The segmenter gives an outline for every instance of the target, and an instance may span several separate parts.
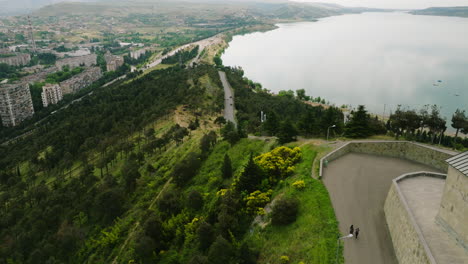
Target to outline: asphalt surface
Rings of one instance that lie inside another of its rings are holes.
[[[361,229],[358,240],[352,238],[344,239],[344,255],[346,264],[398,264],[393,247],[384,215],[384,203],[393,179],[408,172],[425,171],[438,171],[428,166],[400,159],[362,154],[350,153],[328,164],[328,167],[324,169],[323,180],[329,192],[339,224],[339,229],[343,235],[347,235],[351,224]]]
[[[224,88],[224,99],[225,103],[224,116],[225,119],[234,123],[237,128],[237,124],[235,119],[234,110],[234,97],[232,88],[227,80],[227,78],[225,72],[219,71],[219,75]]]

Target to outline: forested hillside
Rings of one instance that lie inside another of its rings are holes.
[[[306,105],[295,97],[280,97],[257,91],[234,70],[228,72],[238,97],[240,129],[236,129],[220,116],[223,105],[223,91],[216,68],[211,65],[185,69],[174,67],[149,73],[126,83],[98,89],[91,95],[52,116],[31,135],[10,145],[1,146],[0,155],[0,262],[11,263],[260,263],[287,258],[305,262],[310,256],[297,253],[298,245],[283,248],[274,254],[268,251],[271,247],[264,247],[267,237],[277,233],[277,240],[294,240],[281,231],[285,228],[310,235],[311,243],[301,244],[301,249],[314,251],[313,258],[329,262],[335,260],[337,225],[326,190],[320,182],[309,177],[316,152],[312,147],[278,147],[275,139],[259,140],[246,139],[246,132],[260,132],[265,129],[258,121],[258,109],[247,106],[252,103],[268,106],[265,111],[278,111],[278,120],[288,120],[293,127],[299,124],[304,115],[314,114],[319,118],[317,122],[324,122],[327,111]],[[273,200],[278,200],[272,212],[267,214],[273,223],[260,223],[263,228],[257,230],[254,219],[266,213],[263,207]],[[300,222],[314,220],[314,225],[290,225],[296,221]],[[319,202],[322,209],[313,214],[308,213]],[[328,110],[336,118],[340,117],[339,110]],[[322,228],[322,234],[313,231]]]

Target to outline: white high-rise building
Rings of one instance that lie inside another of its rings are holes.
[[[42,97],[43,106],[46,107],[51,104],[57,104],[63,97],[61,87],[57,84],[47,84],[43,86]]]
[[[3,125],[7,127],[11,126],[15,126],[19,124],[24,120],[33,116],[34,111],[31,94],[30,95],[29,85],[26,83],[17,83],[13,84],[4,84],[0,85],[0,115]]]

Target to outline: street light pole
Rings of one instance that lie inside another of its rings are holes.
[[[327,137],[326,139],[328,142],[329,138],[329,132],[330,128],[335,128],[336,126],[337,125],[333,125],[329,127],[328,126],[327,133]]]
[[[353,236],[353,234],[349,234],[349,235],[341,237],[338,237],[337,242],[337,247],[335,259],[335,264],[338,264],[338,252],[340,244],[339,241],[342,240],[349,238],[352,238]]]

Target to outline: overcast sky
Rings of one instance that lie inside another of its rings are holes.
[[[416,9],[420,9],[429,7],[440,6],[468,6],[468,0],[295,0],[293,1],[308,2],[317,2],[334,3],[346,6],[353,6],[372,7],[383,8]]]

